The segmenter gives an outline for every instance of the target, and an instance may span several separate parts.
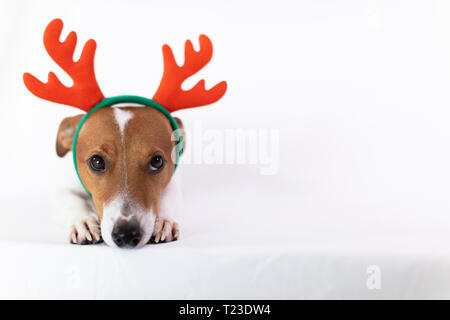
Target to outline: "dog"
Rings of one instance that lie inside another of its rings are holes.
[[[179,179],[174,173],[184,144],[183,125],[180,119],[170,116],[173,111],[207,105],[216,102],[225,94],[228,85],[224,80],[206,91],[205,80],[200,80],[190,91],[180,88],[185,80],[203,68],[211,59],[213,50],[211,40],[205,35],[199,35],[200,51],[195,51],[189,39],[185,43],[185,63],[180,67],[176,62],[171,48],[167,45],[163,46],[164,71],[158,88],[152,99],[134,96],[105,97],[97,82],[94,70],[96,43],[93,39],[87,41],[78,60],[72,61],[78,36],[72,31],[63,42],[59,40],[63,26],[62,19],[53,19],[44,31],[44,45],[49,55],[74,81],[71,87],[64,86],[53,72],[49,73],[47,83],[42,82],[30,73],[24,73],[23,78],[26,88],[37,97],[50,101],[71,106],[88,113],[67,118],[60,123],[57,135],[56,152],[59,157],[64,157],[72,150],[75,169],[79,179],[71,186],[66,186],[54,196],[56,210],[69,228],[69,240],[75,244],[91,244],[103,241],[111,247],[130,248],[141,248],[152,239],[156,243],[176,240],[179,236],[179,226],[175,218],[181,203]],[[117,105],[124,102],[141,104],[146,107]]]
[[[92,199],[85,193],[79,181],[75,180],[58,193],[55,199],[54,208],[58,214],[63,216],[69,231],[69,240],[74,244],[93,244],[103,241],[111,247],[142,247],[151,240],[156,243],[176,240],[179,235],[179,227],[176,217],[181,205],[182,195],[179,179],[174,172],[174,164],[171,154],[176,142],[172,138],[172,129],[167,118],[156,109],[141,107],[115,107],[98,110],[85,122],[78,138],[77,155],[86,161],[79,168],[80,177],[92,195]],[[84,114],[63,119],[58,129],[56,143],[56,152],[59,157],[67,157],[72,148],[72,143],[76,129]],[[175,118],[179,127],[183,130],[183,124],[179,118]],[[184,134],[181,141],[185,145]]]

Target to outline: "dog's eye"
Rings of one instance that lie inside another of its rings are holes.
[[[102,172],[105,171],[105,163],[104,159],[101,156],[97,155],[93,155],[89,160],[89,165],[91,169],[98,172]]]
[[[152,173],[154,173],[158,172],[163,168],[164,164],[164,160],[162,156],[158,155],[155,155],[151,160],[149,164],[149,168]]]

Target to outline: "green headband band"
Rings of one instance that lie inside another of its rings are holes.
[[[125,95],[112,97],[105,98],[101,101],[84,116],[80,122],[77,128],[74,136],[72,148],[73,154],[73,159],[75,170],[80,182],[87,193],[92,199],[92,196],[85,186],[79,174],[76,158],[76,146],[80,130],[87,119],[92,113],[98,110],[106,107],[110,107],[116,104],[123,103],[134,103],[138,104],[158,110],[166,116],[170,122],[172,128],[177,136],[176,142],[177,141],[175,153],[175,166],[174,171],[177,168],[182,150],[181,136],[179,133],[179,128],[177,123],[168,110],[155,101],[144,97],[139,96]]]

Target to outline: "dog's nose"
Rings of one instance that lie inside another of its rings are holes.
[[[121,221],[116,222],[112,232],[112,238],[115,244],[119,247],[136,247],[142,238],[142,235],[138,224],[125,221],[121,220]]]

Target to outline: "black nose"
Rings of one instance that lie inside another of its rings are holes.
[[[115,244],[119,247],[136,247],[140,241],[142,237],[140,230],[139,225],[135,223],[124,221],[126,220],[121,220],[115,223],[112,233],[112,238]]]

